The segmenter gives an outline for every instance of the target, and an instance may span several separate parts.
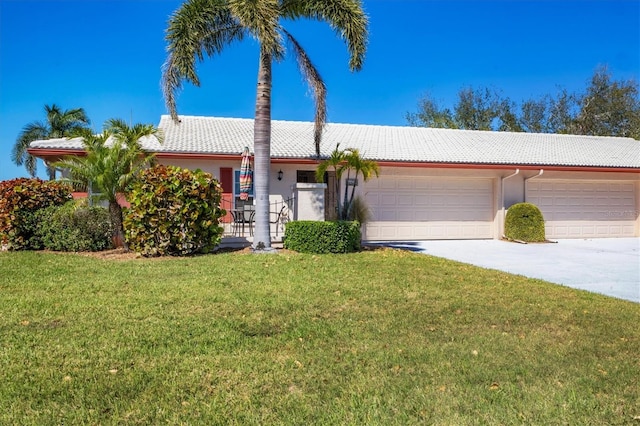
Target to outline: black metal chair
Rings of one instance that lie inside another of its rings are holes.
[[[253,206],[244,206],[243,215],[242,214],[243,220],[243,235],[244,233],[244,225],[247,224],[249,228],[250,236],[253,236],[253,227],[255,219],[255,209],[253,209]]]
[[[275,232],[276,238],[278,235],[278,230],[279,226],[277,225],[282,225],[284,231],[284,226],[289,219],[288,214],[288,206],[285,204],[276,215],[274,211],[275,216],[275,220],[274,221],[270,221],[271,224],[276,224],[276,234]]]
[[[233,221],[232,224],[232,232],[234,236],[240,236],[240,232],[242,231],[242,235],[244,235],[244,211],[236,210],[232,210],[231,213]]]

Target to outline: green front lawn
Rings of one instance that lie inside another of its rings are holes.
[[[0,253],[0,425],[87,424],[355,424],[430,424],[453,425],[478,424],[640,424],[640,305],[437,258],[402,251],[380,250],[347,255],[258,254],[230,253],[189,258],[106,260],[70,254]]]

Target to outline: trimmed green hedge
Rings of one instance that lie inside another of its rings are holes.
[[[294,221],[288,223],[285,230],[285,234],[283,246],[287,249],[305,253],[346,253],[359,251],[361,247],[361,238],[360,223],[356,221]]]
[[[51,206],[36,213],[36,217],[39,223],[36,234],[42,244],[43,248],[56,251],[70,251],[74,252],[95,251],[100,251],[112,248],[112,237],[113,231],[108,210],[102,207],[80,206],[76,201],[71,201],[62,206]]]
[[[505,236],[510,239],[528,242],[542,242],[546,241],[544,221],[542,213],[538,207],[529,203],[519,203],[513,205],[508,209],[505,222]]]

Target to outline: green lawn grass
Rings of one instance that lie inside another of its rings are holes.
[[[640,424],[640,305],[424,255],[392,250],[378,250],[345,255],[306,255],[291,253],[268,255],[229,253],[189,258],[106,260],[70,254],[0,252],[0,425],[143,424],[367,424],[541,424],[593,425]]]

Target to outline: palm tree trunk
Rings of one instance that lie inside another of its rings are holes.
[[[126,244],[124,236],[122,207],[115,201],[109,201],[109,208],[110,218],[112,223],[113,229],[113,243],[116,248],[123,247],[128,252],[128,245]]]
[[[342,205],[343,210],[341,213],[340,220],[349,220],[348,215],[348,211],[350,210],[349,203],[349,196],[348,198],[349,190],[350,170],[347,170],[347,175],[345,181],[345,189],[344,194],[343,207]]]
[[[254,180],[255,196],[255,226],[253,250],[271,250],[269,214],[269,188],[270,166],[271,121],[272,55],[266,52],[261,52],[258,76],[256,104],[254,127],[254,162],[255,176]]]
[[[47,164],[47,171],[48,177],[50,181],[54,181],[56,178],[56,168],[51,166]]]
[[[338,171],[337,167],[334,167],[335,179],[335,185],[337,210],[336,213],[336,219],[341,220],[342,216],[341,195],[340,189],[341,181],[341,177]]]
[[[348,206],[348,210],[346,214],[346,218],[347,220],[351,220],[351,214],[353,210],[353,205],[356,187],[357,180],[358,178],[358,173],[356,173],[355,178],[354,184],[352,187],[352,189],[350,197]]]

